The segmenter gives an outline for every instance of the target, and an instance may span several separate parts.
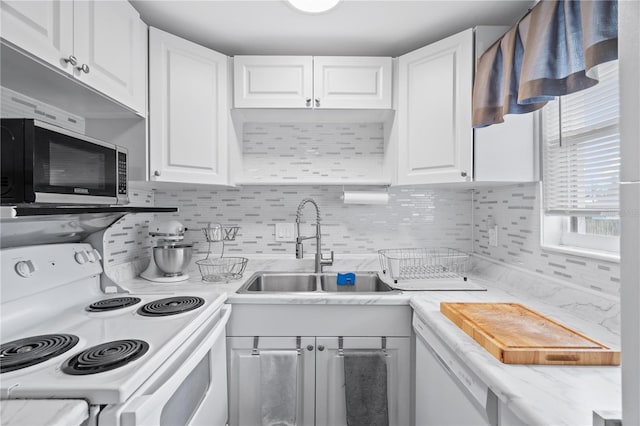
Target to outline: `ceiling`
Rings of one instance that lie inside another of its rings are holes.
[[[513,25],[534,2],[530,0],[450,0],[446,1],[426,0],[343,0],[333,9],[323,14],[311,15],[297,11],[284,0],[131,0],[143,19],[148,24],[228,55],[252,54],[275,55],[310,55],[397,56],[476,25]]]

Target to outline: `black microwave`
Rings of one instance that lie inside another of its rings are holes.
[[[46,123],[33,119],[13,119],[5,118],[0,120],[1,142],[1,204],[6,205],[14,205],[26,203],[105,205],[128,204],[128,154],[126,149],[116,145],[101,141]]]

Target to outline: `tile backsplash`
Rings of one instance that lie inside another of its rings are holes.
[[[473,233],[473,252],[516,266],[551,277],[568,281],[575,284],[617,296],[620,289],[620,268],[618,263],[609,262],[542,250],[540,243],[540,214],[539,189],[537,182],[500,187],[476,189],[474,194],[473,207],[474,228]],[[498,227],[498,247],[489,246],[488,222],[492,217]]]
[[[209,222],[241,226],[236,240],[225,244],[225,254],[246,254],[295,255],[295,246],[293,242],[275,242],[275,223],[295,222],[297,206],[302,199],[311,197],[319,204],[321,216],[323,251],[334,250],[337,256],[341,254],[370,254],[381,248],[422,246],[457,248],[468,252],[472,249],[471,234],[471,195],[469,191],[457,191],[419,187],[389,189],[389,205],[345,205],[340,198],[344,189],[340,186],[245,186],[237,188],[206,189],[189,187],[179,190],[155,191],[156,206],[179,206],[181,212],[162,216],[180,221],[189,229],[186,240],[196,243],[195,251],[203,255],[209,249],[200,228],[206,227]],[[307,205],[303,212],[305,224],[302,231],[306,235],[313,235],[315,215],[312,206]],[[315,251],[313,239],[304,243],[307,256],[311,256]],[[219,254],[219,243],[214,243],[213,251]],[[368,190],[372,189],[350,187],[349,189]]]
[[[384,157],[384,127],[382,123],[256,123],[248,122],[243,125],[243,180],[254,182],[267,182],[277,180],[292,182],[318,181],[330,177],[334,180],[370,180],[379,171],[378,179],[382,179],[382,173]]]

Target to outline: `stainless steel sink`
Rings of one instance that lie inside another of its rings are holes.
[[[304,292],[311,293],[361,293],[398,292],[383,282],[375,272],[362,272],[356,273],[355,283],[347,285],[337,285],[337,273],[323,273],[319,274],[307,273],[265,272],[256,272],[236,293],[245,294],[270,293],[285,293],[289,292],[298,293]]]
[[[274,273],[255,273],[249,280],[238,292],[244,292],[248,293],[255,292],[309,292],[316,291],[317,287],[317,278],[315,274]]]
[[[337,274],[322,274],[320,277],[321,287],[322,291],[329,292],[352,293],[366,293],[389,292],[395,290],[381,280],[375,272],[365,272],[363,273],[356,273],[355,284],[339,285],[337,283]]]

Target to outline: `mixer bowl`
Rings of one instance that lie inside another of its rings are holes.
[[[177,244],[173,245],[166,245],[153,247],[153,258],[158,268],[167,276],[176,276],[181,275],[183,271],[188,265],[191,260],[192,254],[192,245],[184,244]]]

